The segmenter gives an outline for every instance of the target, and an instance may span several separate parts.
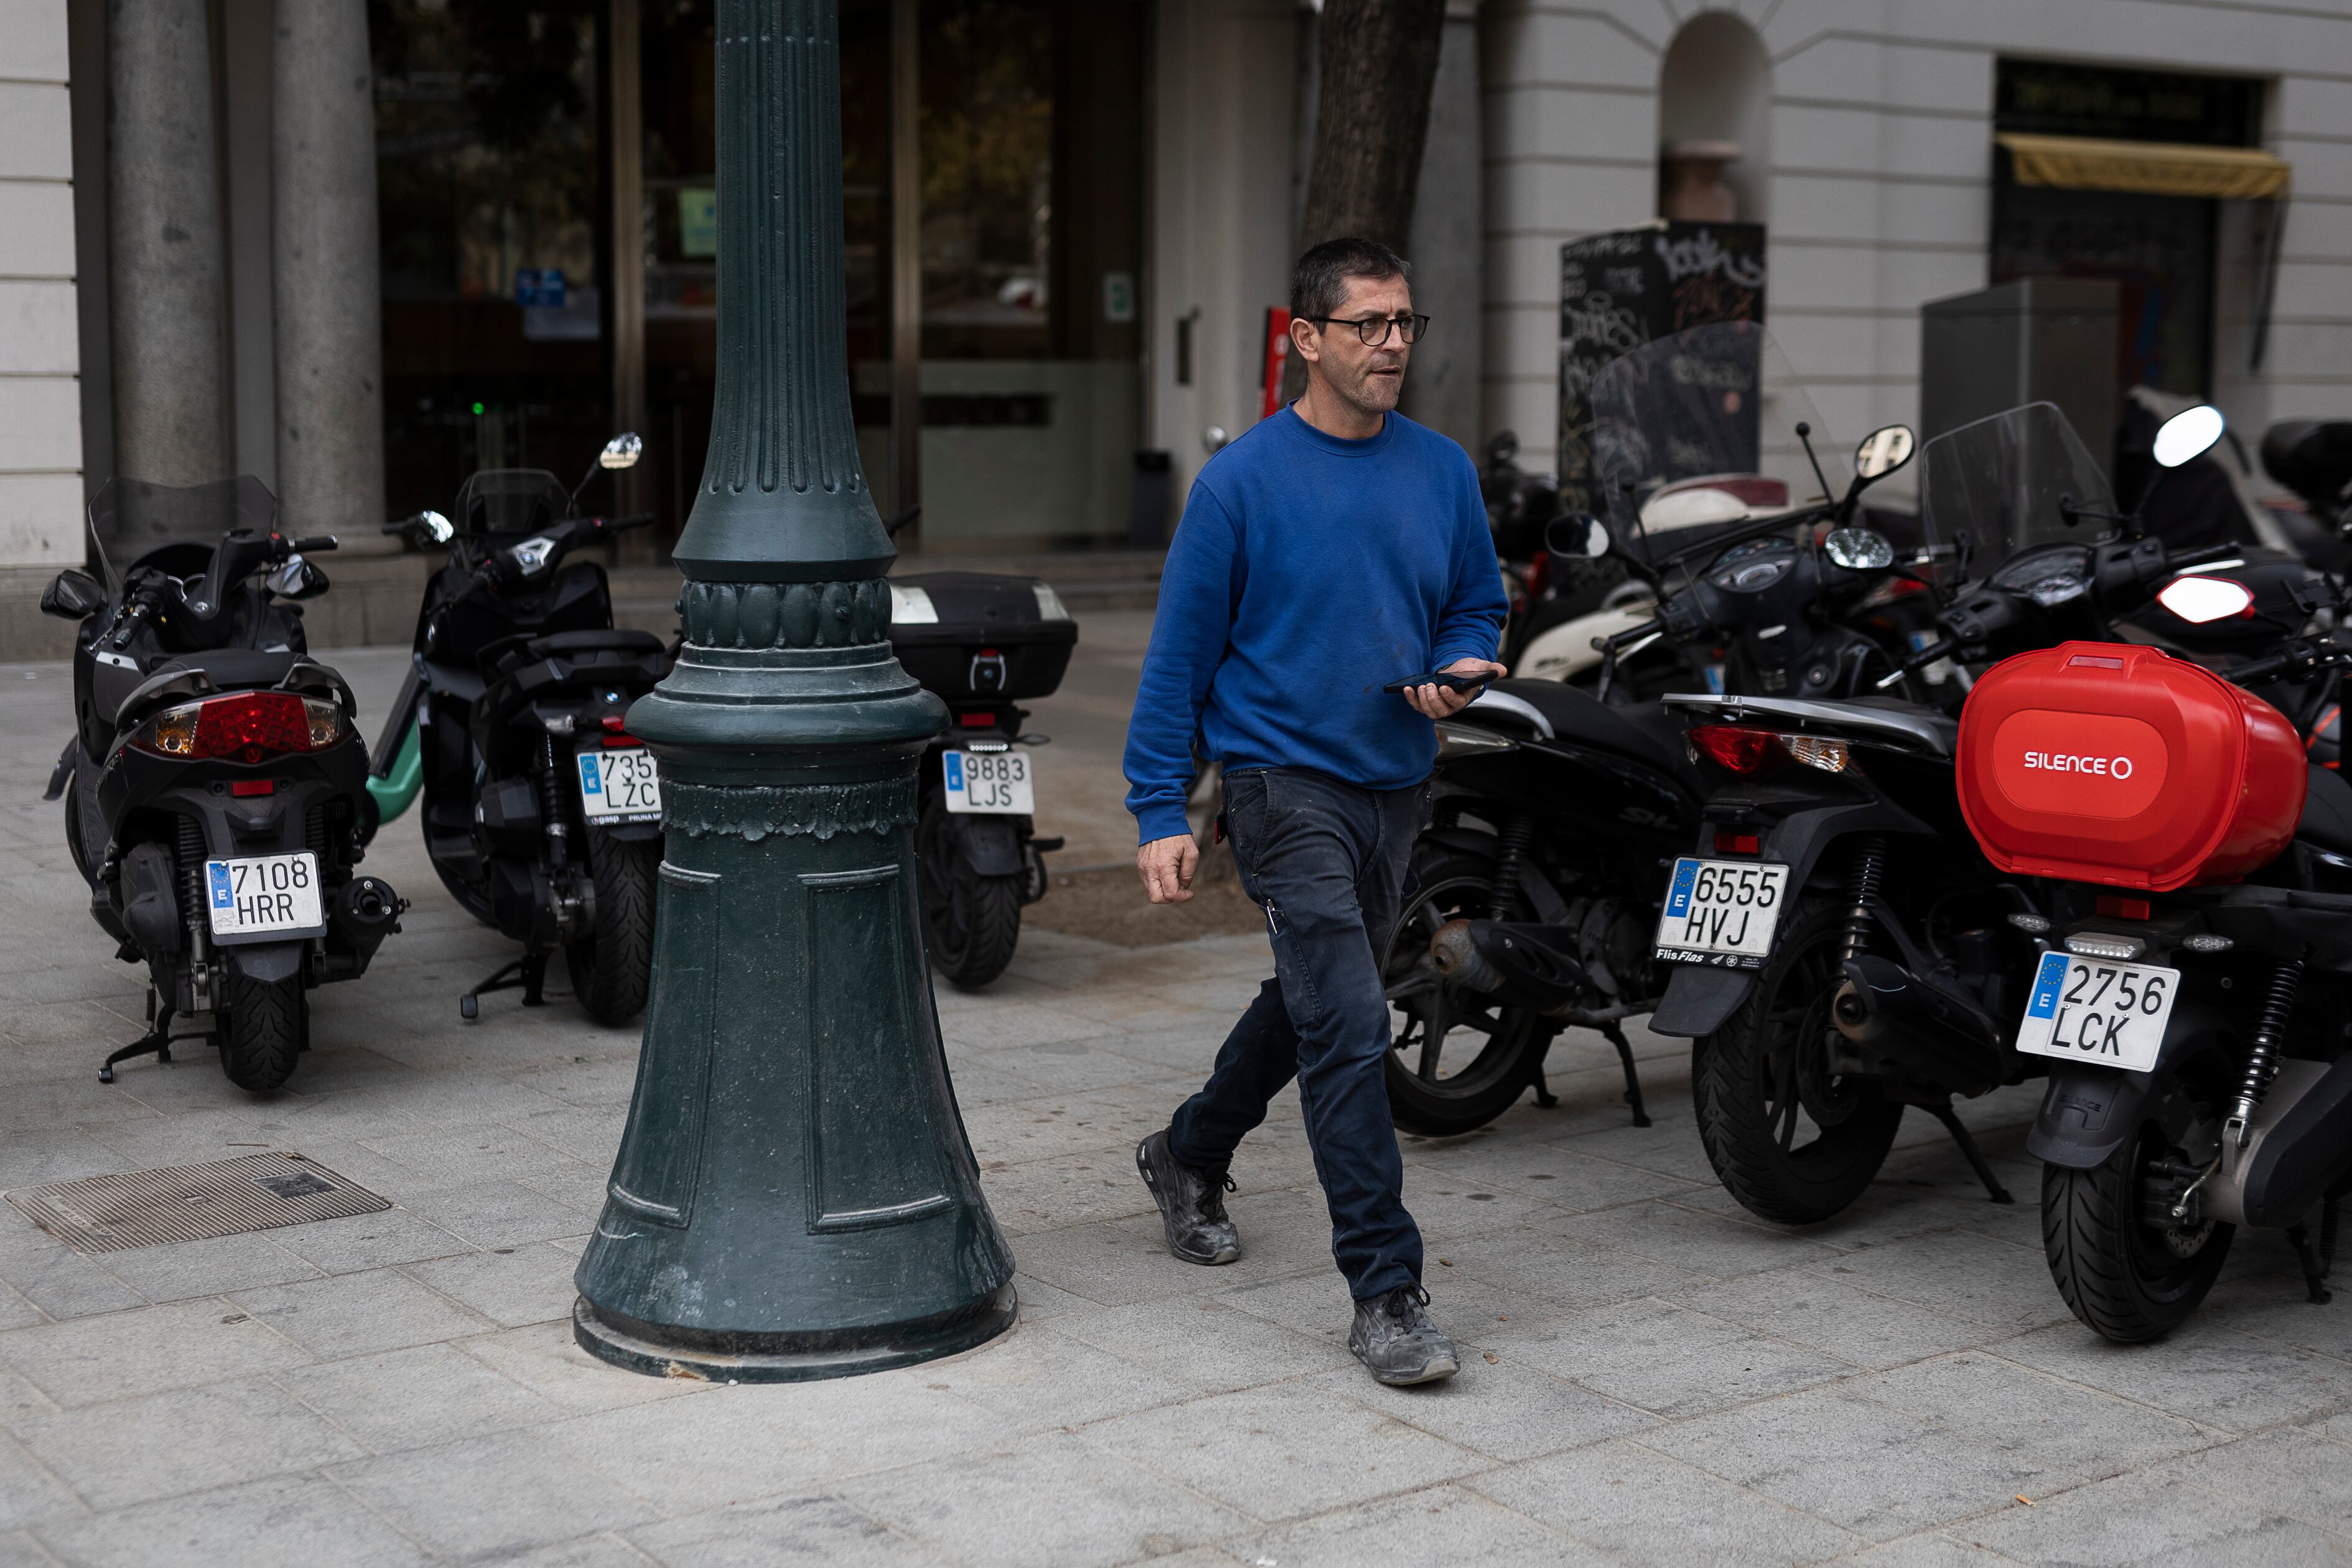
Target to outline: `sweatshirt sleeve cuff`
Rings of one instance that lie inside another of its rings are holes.
[[[1139,826],[1139,845],[1177,836],[1190,836],[1192,830],[1183,807],[1180,805],[1170,803],[1150,805],[1137,813]]]

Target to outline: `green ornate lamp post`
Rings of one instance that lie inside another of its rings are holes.
[[[988,1210],[945,1068],[919,931],[913,849],[917,757],[947,723],[944,707],[900,669],[886,640],[891,598],[881,578],[895,554],[865,482],[855,444],[845,360],[837,20],[835,0],[718,0],[717,54],[720,311],[718,388],[709,465],[679,545],[687,647],[671,676],[631,710],[629,726],[660,758],[667,810],[653,990],[635,1095],[599,1225],[576,1272],[575,1337],[593,1355],[649,1374],[776,1381],[852,1374],[957,1352],[1008,1328],[1015,1312],[1012,1255]]]

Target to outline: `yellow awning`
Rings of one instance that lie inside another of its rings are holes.
[[[1995,141],[2012,153],[2015,179],[2025,185],[2212,198],[2264,199],[2284,195],[2290,182],[2291,165],[2274,154],[2263,150],[2001,132]]]

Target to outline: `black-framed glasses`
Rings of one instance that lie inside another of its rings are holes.
[[[1415,344],[1433,319],[1427,314],[1402,313],[1393,317],[1376,316],[1360,319],[1328,317],[1309,317],[1305,319],[1327,327],[1333,324],[1346,324],[1355,328],[1361,342],[1368,347],[1381,347],[1388,342],[1391,328],[1400,333],[1406,345]]]

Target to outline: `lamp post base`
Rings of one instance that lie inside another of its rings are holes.
[[[803,1334],[710,1333],[646,1323],[615,1314],[604,1314],[583,1298],[574,1300],[574,1341],[589,1353],[613,1364],[643,1374],[718,1383],[772,1383],[806,1381],[868,1373],[950,1356],[986,1342],[1013,1326],[1018,1303],[1010,1281],[988,1297],[932,1319],[891,1324],[859,1332],[819,1331]]]

